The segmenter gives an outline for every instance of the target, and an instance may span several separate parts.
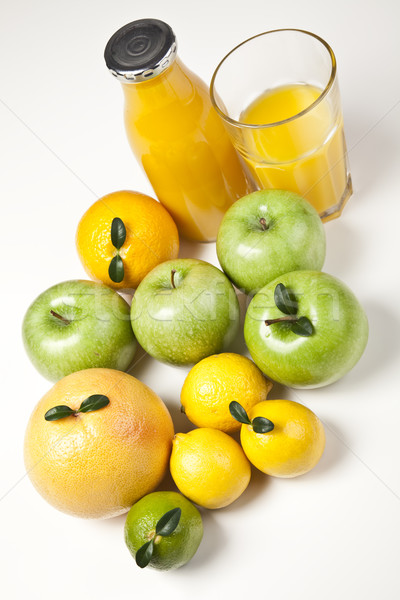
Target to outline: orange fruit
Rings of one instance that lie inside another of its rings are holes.
[[[27,427],[24,450],[26,470],[37,491],[55,508],[72,515],[85,518],[108,518],[124,513],[139,499],[156,488],[162,479],[168,466],[174,432],[170,414],[161,399],[147,386],[132,376],[112,369],[95,368],[81,371],[68,375],[55,384],[36,406]],[[102,394],[108,397],[110,404],[92,412],[80,413],[48,422],[44,417],[47,411],[55,406],[64,405],[76,411],[84,400],[93,394]]]
[[[107,195],[96,201],[85,213],[78,224],[76,242],[79,257],[86,271],[91,278],[104,283],[116,289],[129,288],[137,288],[142,279],[158,264],[177,257],[179,249],[179,240],[177,228],[172,218],[164,207],[157,201],[146,195],[131,191],[119,191]],[[116,217],[124,223],[126,236],[122,245],[118,250],[112,243],[111,232],[112,222]],[[123,279],[118,281],[111,279],[109,271],[111,261],[118,254],[123,261]]]

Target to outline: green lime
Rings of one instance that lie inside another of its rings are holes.
[[[201,541],[203,534],[202,518],[197,508],[181,494],[176,492],[154,492],[145,496],[132,506],[127,516],[125,527],[125,541],[129,550],[139,566],[143,567],[147,565],[160,570],[167,570],[179,568],[188,562],[195,554]]]

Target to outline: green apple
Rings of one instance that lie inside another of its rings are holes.
[[[141,282],[135,293],[131,309],[132,327],[138,341],[147,353],[160,361],[175,365],[191,365],[210,355],[224,351],[230,344],[236,335],[239,325],[239,305],[234,289],[227,277],[217,268],[206,262],[194,259],[177,259],[162,263],[152,270]]]
[[[24,343],[27,353],[35,367],[43,376],[52,381],[56,381],[72,372],[94,367],[103,367],[121,370],[126,370],[134,357],[137,345],[130,323],[130,308],[126,301],[113,290],[103,284],[82,280],[73,280],[57,284],[42,293],[29,307],[25,316],[22,330]]]
[[[330,384],[342,377],[357,363],[364,351],[368,337],[368,322],[364,311],[354,294],[344,283],[332,276],[325,273],[313,271],[295,271],[278,277],[259,291],[250,302],[245,318],[244,333],[247,346],[255,363],[270,378],[284,385],[299,388],[312,388]]]
[[[295,193],[279,190],[260,190],[243,197],[232,205],[226,213],[219,229],[217,240],[217,255],[222,268],[234,284],[247,294],[253,295],[272,280],[285,273],[297,270],[320,270],[324,264],[326,244],[324,227],[316,210],[304,199]]]

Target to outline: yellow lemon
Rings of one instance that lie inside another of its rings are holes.
[[[278,399],[261,402],[249,411],[249,421],[260,417],[271,421],[274,428],[266,433],[256,433],[253,429],[253,425],[243,424],[241,431],[241,443],[245,453],[251,463],[264,473],[277,477],[288,478],[299,476],[311,470],[319,461],[323,453],[325,445],[325,435],[323,425],[316,415],[306,407],[296,402]]]
[[[239,431],[240,425],[231,415],[229,411],[229,405],[231,401],[237,401],[248,411],[256,404],[266,399],[267,395],[272,387],[272,383],[266,379],[261,371],[249,358],[233,353],[221,353],[203,359],[192,368],[185,381],[181,393],[181,402],[183,409],[190,421],[198,427],[209,427],[219,429],[225,432]]]
[[[207,428],[198,428],[186,434],[180,433],[176,434],[173,441],[173,448],[170,463],[171,474],[179,490],[189,499],[201,506],[212,509],[221,508],[230,504],[242,494],[248,485],[251,474],[251,467],[240,445],[227,434],[215,429]]]

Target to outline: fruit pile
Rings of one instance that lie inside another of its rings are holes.
[[[76,239],[79,256],[92,281],[70,281],[57,284],[39,296],[28,309],[23,324],[24,345],[34,365],[47,378],[56,382],[34,409],[25,436],[25,461],[30,480],[41,495],[53,506],[69,514],[86,518],[109,518],[129,511],[125,527],[125,541],[138,565],[164,569],[179,568],[194,556],[203,535],[201,515],[192,502],[207,509],[223,508],[236,500],[245,490],[251,479],[251,464],[267,475],[286,478],[299,476],[311,470],[321,458],[325,443],[324,426],[313,412],[301,404],[284,399],[266,400],[273,381],[299,388],[323,386],[332,383],[349,371],[361,357],[367,342],[368,326],[365,314],[354,294],[339,280],[321,271],[325,256],[325,233],[317,212],[302,198],[290,192],[261,190],[239,200],[227,211],[218,232],[217,253],[223,271],[201,260],[178,258],[179,242],[177,229],[170,215],[156,200],[135,192],[117,192],[101,198],[81,217]],[[191,366],[181,391],[182,412],[197,427],[188,433],[174,433],[174,425],[165,404],[148,386],[126,373],[134,358],[137,341],[150,356],[171,365]],[[244,321],[244,337],[252,359],[228,351],[239,330],[239,304],[233,284],[251,297]],[[169,468],[179,492],[154,492]],[[131,307],[116,290],[135,290]],[[230,435],[240,430],[240,444]]]

